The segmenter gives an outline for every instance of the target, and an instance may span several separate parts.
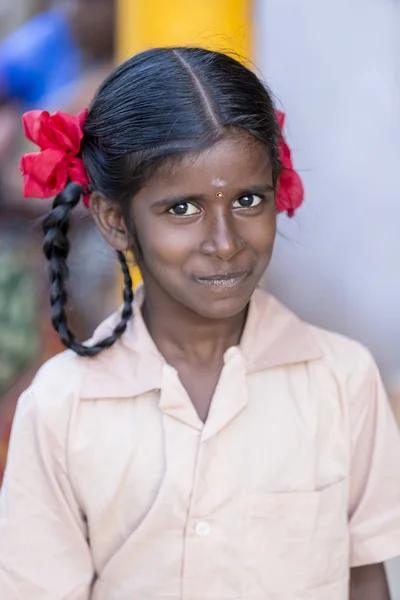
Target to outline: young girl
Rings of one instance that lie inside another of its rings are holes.
[[[88,111],[77,118],[57,112],[54,116],[36,111],[25,116],[25,134],[42,149],[22,159],[26,196],[56,196],[52,210],[43,223],[51,283],[52,322],[68,350],[45,365],[20,400],[14,424],[1,503],[0,538],[0,600],[347,600],[387,600],[389,596],[382,562],[400,553],[400,446],[398,432],[371,354],[355,342],[308,325],[257,287],[271,259],[276,229],[276,213],[285,209],[290,215],[301,203],[302,189],[290,159],[269,94],[254,74],[228,56],[193,47],[148,50],[123,64],[103,83]],[[103,322],[87,344],[78,343],[67,325],[66,290],[69,217],[82,196],[104,237],[117,252],[125,282],[122,311]],[[125,253],[132,250],[145,282],[133,296]]]

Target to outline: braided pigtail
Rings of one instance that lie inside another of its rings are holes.
[[[67,295],[66,286],[69,270],[67,264],[67,259],[70,248],[68,237],[70,221],[70,211],[80,202],[82,191],[82,186],[74,183],[68,183],[64,190],[55,197],[52,211],[48,214],[43,223],[43,230],[45,235],[44,248],[44,253],[49,263],[48,270],[51,284],[50,297],[52,309],[52,325],[58,333],[63,344],[81,356],[95,356],[104,349],[112,346],[125,330],[132,315],[132,304],[133,298],[132,283],[126,259],[122,252],[117,252],[124,278],[123,307],[120,321],[111,335],[93,346],[86,346],[78,342],[68,327],[66,311]]]

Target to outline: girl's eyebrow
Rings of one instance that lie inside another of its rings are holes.
[[[207,195],[201,194],[193,194],[189,195],[172,196],[157,200],[151,204],[151,208],[155,208],[170,207],[176,204],[193,202],[198,201],[203,201],[207,199]],[[236,197],[246,194],[255,193],[253,194],[269,192],[275,192],[275,187],[271,184],[263,184],[261,185],[250,185],[239,190],[233,195]]]
[[[254,193],[275,192],[275,187],[271,184],[260,184],[258,185],[251,185],[241,190],[236,194],[234,195],[239,196],[247,193]]]

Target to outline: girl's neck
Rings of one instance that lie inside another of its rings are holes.
[[[247,307],[240,313],[230,318],[218,320],[202,317],[176,301],[157,294],[146,293],[145,300],[142,309],[142,314],[147,328],[157,347],[166,360],[172,364],[182,361],[193,364],[202,365],[222,363],[223,356],[228,348],[239,344],[247,316]]]

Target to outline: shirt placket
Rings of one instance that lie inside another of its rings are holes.
[[[245,407],[248,402],[244,366],[239,350],[233,349],[226,357],[226,362],[212,402],[209,416],[198,438],[198,448],[195,462],[192,493],[189,502],[184,540],[181,591],[181,600],[198,600],[233,597],[240,593],[242,582],[242,543],[244,531],[244,517],[242,497],[232,497],[230,488],[225,488],[224,470],[230,466],[224,463],[225,452],[224,445],[224,430]],[[216,477],[217,472],[222,477]],[[212,462],[213,468],[209,468]]]

